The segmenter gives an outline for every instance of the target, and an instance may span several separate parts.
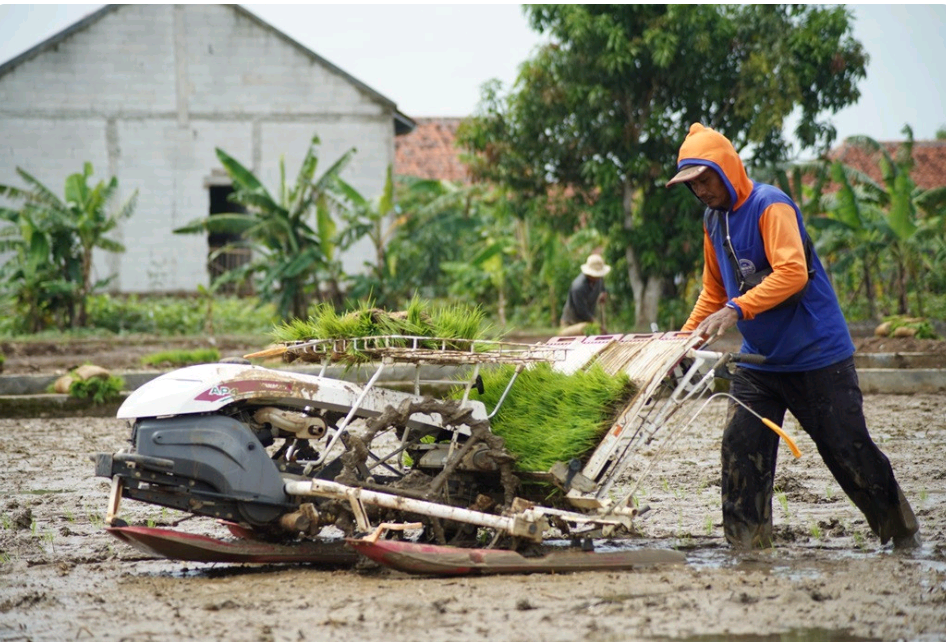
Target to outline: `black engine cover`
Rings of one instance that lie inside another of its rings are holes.
[[[267,523],[282,514],[292,499],[285,493],[281,475],[265,449],[255,436],[244,424],[229,417],[217,415],[196,416],[141,420],[137,423],[135,433],[136,454],[173,461],[172,477],[196,481],[237,502],[241,513],[250,523]]]

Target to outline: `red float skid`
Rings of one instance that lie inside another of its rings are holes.
[[[200,562],[249,563],[304,563],[338,567],[350,567],[358,561],[358,555],[341,540],[333,542],[300,541],[289,545],[256,541],[240,540],[229,542],[201,535],[180,532],[169,529],[127,526],[106,528],[108,532],[117,538],[148,554],[170,559]]]
[[[685,563],[685,555],[677,551],[661,549],[647,549],[599,552],[569,551],[552,552],[540,557],[526,557],[510,550],[463,548],[422,544],[393,540],[347,539],[348,544],[360,553],[376,562],[393,569],[411,574],[438,575],[553,573],[597,571],[631,570],[661,564]]]
[[[422,544],[393,540],[350,539],[332,542],[301,541],[289,545],[239,539],[232,542],[168,529],[130,526],[106,528],[110,534],[147,554],[169,559],[198,562],[271,564],[292,563],[316,564],[333,567],[352,567],[362,555],[388,568],[412,574],[453,576],[473,574],[477,575],[632,570],[660,564],[685,563],[685,556],[677,551],[662,549],[648,549],[596,552],[567,550],[551,552],[541,557],[527,557],[510,550],[462,548]]]

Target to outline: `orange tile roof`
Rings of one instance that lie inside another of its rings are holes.
[[[469,171],[459,158],[460,150],[455,147],[456,133],[462,118],[415,118],[416,126],[413,132],[395,137],[395,175],[412,176],[425,179],[433,179],[455,181],[470,183]]]
[[[458,181],[467,183],[471,181],[468,169],[459,159],[460,150],[455,147],[456,134],[461,118],[416,118],[417,127],[409,134],[398,136],[395,140],[395,174],[430,179]],[[946,185],[946,140],[915,141],[913,149],[914,167],[911,175],[916,185],[923,190]],[[882,181],[878,164],[878,155],[869,153],[862,148],[845,143],[828,153],[831,160],[838,160],[865,173],[878,182]],[[893,141],[880,143],[893,158],[903,142]]]
[[[933,141],[915,141],[913,148],[914,166],[910,176],[919,188],[924,189],[946,186],[946,140],[937,140]],[[845,164],[863,172],[879,183],[882,179],[878,163],[879,153],[871,153],[860,147],[844,143],[829,153],[830,160],[839,160]],[[895,159],[902,142],[880,142],[891,157]]]

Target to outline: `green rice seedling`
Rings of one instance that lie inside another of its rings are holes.
[[[591,322],[583,328],[582,333],[585,336],[594,336],[602,334],[601,327],[597,322]]]
[[[273,341],[277,343],[292,343],[300,341],[306,341],[316,339],[313,335],[313,328],[315,325],[315,318],[311,316],[306,320],[297,318],[275,325],[270,335]],[[320,306],[328,305],[323,303]]]
[[[415,294],[403,311],[393,312],[381,312],[376,319],[381,335],[396,335],[425,337],[434,335],[428,303]],[[433,347],[428,344],[423,344],[428,347]]]
[[[817,539],[818,540],[822,539],[823,534],[820,527],[816,522],[810,525],[809,531],[813,539]]]
[[[52,531],[44,531],[41,535],[42,541],[48,544],[52,552],[55,553],[55,546],[54,542],[55,538],[55,533]]]
[[[707,536],[711,536],[713,532],[714,526],[714,521],[712,515],[707,515],[704,522],[704,529]]]
[[[104,518],[97,512],[89,511],[87,515],[89,523],[96,528],[101,528],[104,524]]]
[[[775,494],[778,501],[781,506],[786,518],[790,517],[787,497],[784,491],[777,489]]]
[[[919,499],[921,503],[925,504],[928,498],[928,492],[925,488],[920,491],[919,495]]]
[[[365,337],[418,336],[459,340],[448,342],[448,349],[468,350],[471,346],[467,340],[483,339],[490,329],[484,322],[485,315],[481,309],[458,304],[432,309],[429,303],[415,295],[404,310],[391,312],[375,308],[371,300],[361,301],[354,310],[340,315],[331,305],[324,303],[317,306],[306,321],[292,320],[274,327],[271,336],[274,341],[281,343],[327,339],[345,340]],[[346,359],[353,363],[366,361],[370,356],[350,341],[346,348]],[[421,343],[421,348],[438,349],[441,342],[427,341]],[[391,339],[386,346],[406,346],[410,341]]]
[[[174,350],[164,351],[145,356],[140,359],[143,365],[159,366],[182,367],[197,364],[210,363],[214,363],[220,360],[220,352],[215,348],[203,348],[191,350]]]
[[[479,306],[471,307],[460,304],[443,306],[433,311],[432,315],[433,335],[441,338],[456,339],[473,341],[487,338],[492,329],[492,325],[485,323],[485,313]],[[471,343],[464,341],[458,341],[447,345],[453,349],[466,350],[471,349]]]
[[[415,294],[405,309],[406,323],[411,327],[416,327],[418,336],[432,334],[433,330],[430,311],[430,307],[428,303]]]
[[[323,303],[318,305],[306,321],[295,319],[275,328],[271,336],[277,342],[290,343],[300,341],[325,340],[333,339],[340,340],[373,335],[375,331],[370,303],[363,304],[357,309],[346,314],[339,314],[331,304]],[[349,349],[351,361],[366,361],[367,357]]]
[[[684,526],[682,513],[678,509],[677,518],[677,526],[675,535],[679,541],[677,545],[681,548],[691,548],[694,546],[693,535]]]
[[[574,458],[580,459],[598,444],[602,435],[610,428],[615,413],[624,406],[634,393],[633,385],[625,375],[611,376],[598,366],[569,375],[553,371],[547,363],[522,371],[516,380],[506,399],[491,423],[492,432],[504,438],[506,447],[516,458],[516,467],[521,471],[546,472],[557,462],[567,462]],[[483,371],[484,393],[481,398],[489,409],[494,408],[514,372],[513,365]],[[450,395],[456,398],[462,397],[462,389],[458,387]]]
[[[359,302],[356,308],[342,317],[346,324],[352,324],[352,329],[349,335],[355,337],[380,336],[383,332],[383,328],[378,322],[379,317],[385,312],[375,307],[372,300],[367,299]]]
[[[345,339],[359,336],[363,336],[363,316],[358,315],[357,310],[346,314],[339,314],[330,304],[321,304],[309,320],[310,327],[307,339]]]

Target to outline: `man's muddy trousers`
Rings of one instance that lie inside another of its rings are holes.
[[[865,516],[871,529],[885,545],[891,538],[909,537],[918,531],[917,521],[909,504],[898,486],[888,459],[870,438],[863,412],[863,401],[852,357],[828,367],[806,372],[775,373],[739,367],[732,383],[730,393],[760,415],[781,426],[787,409],[814,442],[822,458],[843,490]],[[732,546],[740,548],[767,547],[772,546],[772,508],[773,486],[779,437],[756,417],[738,404],[733,403],[722,443],[722,505],[725,536]]]

